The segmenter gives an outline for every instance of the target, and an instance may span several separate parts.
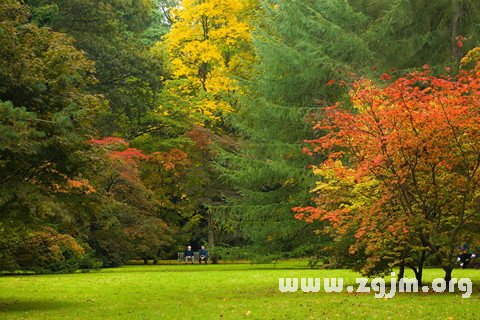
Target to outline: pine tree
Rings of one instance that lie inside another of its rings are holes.
[[[301,152],[301,144],[312,135],[308,117],[319,104],[326,105],[340,97],[344,89],[334,84],[346,79],[359,66],[371,64],[374,57],[358,33],[358,25],[366,27],[368,19],[365,15],[356,13],[345,1],[281,1],[263,1],[264,17],[254,38],[254,42],[259,62],[254,80],[248,84],[249,95],[244,98],[239,112],[233,117],[232,123],[244,139],[242,149],[235,153],[226,153],[219,159],[224,175],[237,190],[237,196],[227,198],[228,206],[217,209],[219,218],[240,228],[253,245],[263,251],[302,254],[309,250],[307,243],[313,248],[313,227],[295,221],[291,208],[299,204],[309,203],[311,196],[309,192],[313,185],[313,180],[307,166],[313,160]]]

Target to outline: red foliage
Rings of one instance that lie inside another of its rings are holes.
[[[116,144],[127,146],[128,146],[128,144],[123,138],[113,137],[104,137],[106,138],[98,139],[91,139],[90,142],[91,143],[96,145],[103,146],[109,145]]]
[[[311,147],[308,153],[319,153],[330,157],[317,167],[328,168],[338,183],[327,185],[330,189],[318,190],[315,207],[295,208],[296,218],[308,221],[327,220],[341,233],[346,228],[356,228],[356,238],[401,237],[410,230],[416,234],[421,234],[426,230],[436,230],[422,237],[422,242],[436,252],[437,243],[460,242],[462,227],[479,222],[478,217],[465,212],[477,212],[476,195],[480,190],[480,65],[470,71],[461,71],[457,77],[445,76],[437,77],[430,75],[430,67],[425,65],[422,72],[415,72],[398,79],[383,89],[367,80],[362,80],[356,83],[351,93],[351,100],[356,110],[352,112],[338,104],[325,108],[323,119],[316,124],[314,129],[327,133],[315,140],[307,141]],[[364,186],[370,186],[375,194],[367,194],[369,204],[361,208],[350,205],[357,199],[349,199],[348,193],[358,186],[357,182],[365,182]],[[334,159],[342,160],[345,166],[335,166]],[[448,232],[458,227],[454,236]],[[438,250],[438,259],[445,259]],[[382,76],[385,81],[390,77]]]
[[[385,73],[381,75],[381,79],[384,80],[391,80],[392,78],[393,77],[389,74]]]
[[[107,152],[108,158],[112,165],[119,173],[122,178],[131,183],[139,183],[140,178],[137,166],[138,166],[137,162],[140,160],[146,160],[150,159],[150,155],[145,155],[141,150],[134,148],[130,148],[128,142],[121,138],[115,137],[107,137],[100,139],[93,139],[89,142],[102,148]]]
[[[111,153],[111,157],[115,159],[132,160],[132,159],[141,160],[145,160],[150,158],[150,156],[146,155],[141,151],[135,148],[128,148],[122,151],[115,151]]]
[[[186,134],[187,138],[188,137],[194,142],[197,149],[204,150],[208,149],[212,143],[212,135],[210,131],[202,127],[198,126]]]

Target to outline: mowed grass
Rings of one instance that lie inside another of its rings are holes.
[[[67,275],[40,275],[7,276],[0,278],[0,319],[198,319],[429,319],[480,319],[479,298],[480,270],[454,270],[454,278],[469,277],[475,282],[474,291],[470,299],[462,299],[460,293],[409,293],[397,294],[393,299],[375,299],[373,293],[302,293],[281,293],[278,289],[278,277],[344,277],[347,284],[355,284],[356,273],[346,270],[312,270],[307,268],[305,260],[265,265],[236,264],[228,265],[188,265],[128,266],[84,274],[80,273]],[[437,277],[443,277],[443,272],[438,269],[427,269],[425,278],[428,282]]]

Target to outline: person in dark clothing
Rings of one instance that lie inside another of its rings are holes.
[[[189,260],[192,264],[194,261],[194,252],[192,250],[191,246],[187,246],[187,249],[184,254],[186,264]]]
[[[471,259],[475,258],[475,254],[473,254],[469,253],[465,248],[460,255],[458,257],[457,261],[461,262],[460,263],[460,266],[464,269],[466,269]]]
[[[204,264],[207,264],[208,256],[208,250],[203,246],[202,245],[199,251],[199,264],[203,263],[202,262],[202,261],[206,263]]]

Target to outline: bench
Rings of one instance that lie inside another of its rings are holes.
[[[179,252],[177,253],[178,255],[178,260],[179,264],[181,262],[185,262],[185,253],[183,252]],[[194,256],[192,262],[192,263],[196,261],[200,261],[199,260],[200,257],[199,252],[194,252]]]

